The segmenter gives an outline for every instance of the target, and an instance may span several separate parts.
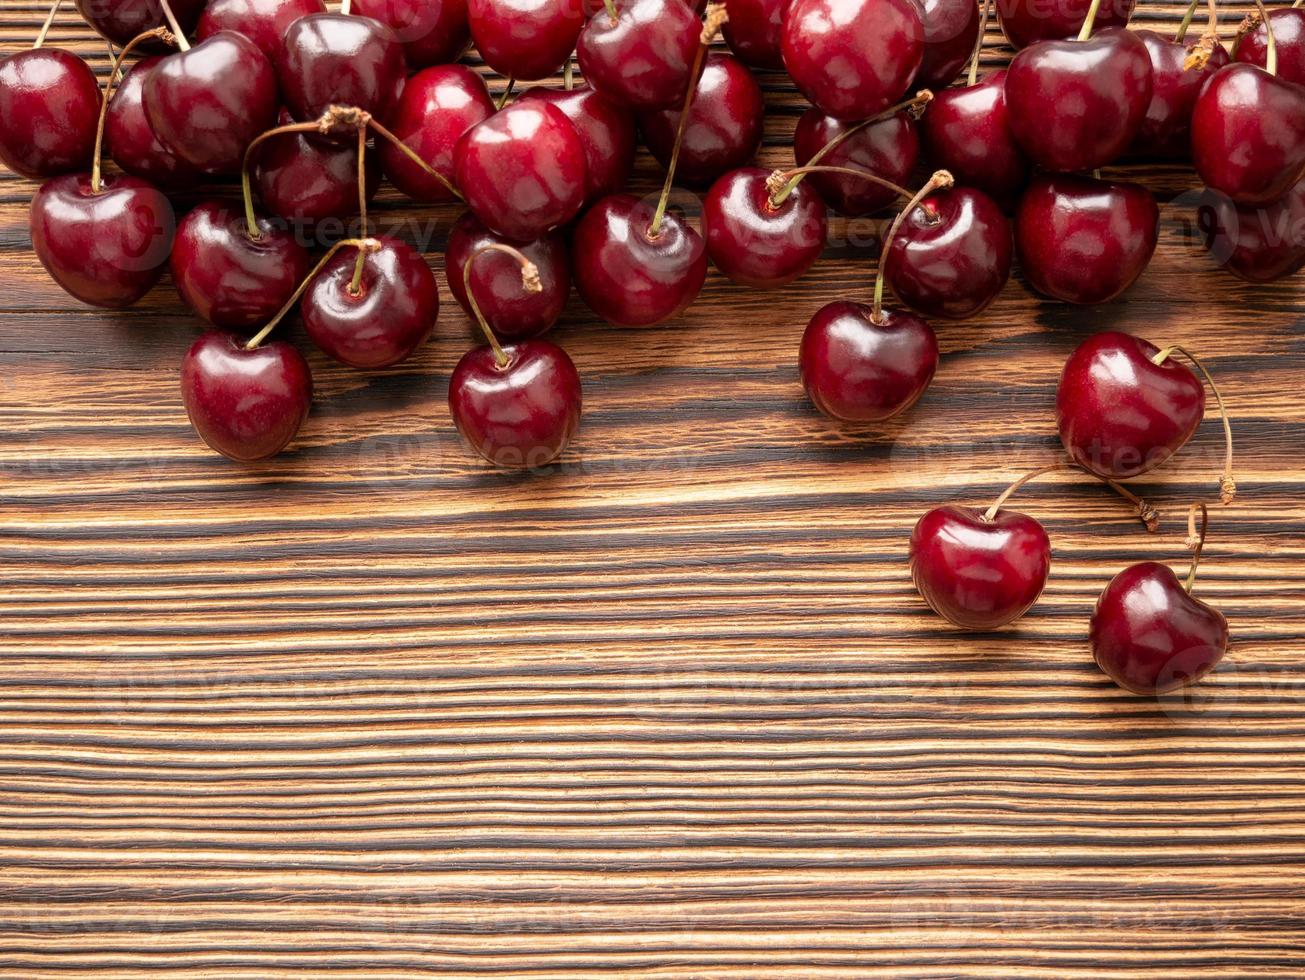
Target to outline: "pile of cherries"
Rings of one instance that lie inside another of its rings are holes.
[[[443,256],[449,289],[488,341],[464,354],[449,380],[454,424],[477,452],[501,468],[542,467],[564,452],[579,426],[582,384],[571,358],[543,336],[559,321],[573,286],[596,315],[617,327],[650,327],[693,304],[712,266],[751,289],[778,289],[804,275],[825,251],[828,214],[875,216],[901,202],[883,238],[871,302],[834,301],[811,316],[798,348],[800,377],[813,405],[840,423],[876,423],[904,413],[926,393],[940,359],[931,320],[975,317],[1004,290],[1016,258],[1036,292],[1072,304],[1100,304],[1120,296],[1144,272],[1158,244],[1158,204],[1145,188],[1098,172],[1133,159],[1189,160],[1209,191],[1199,210],[1208,249],[1227,270],[1255,283],[1283,278],[1305,267],[1305,10],[1263,10],[1242,25],[1231,57],[1219,38],[1216,0],[1209,0],[1209,27],[1189,40],[1197,0],[1174,38],[1127,28],[1136,0],[1001,0],[998,17],[1016,54],[1008,69],[977,77],[992,0],[732,0],[706,8],[692,0],[347,0],[337,13],[308,0],[76,0],[83,15],[119,52],[105,94],[82,59],[43,44],[54,10],[33,47],[0,62],[0,159],[19,174],[46,179],[31,205],[31,243],[50,275],[79,301],[116,309],[137,302],[169,267],[182,300],[211,326],[184,355],[180,384],[189,419],[208,446],[238,461],[279,453],[301,429],[313,396],[306,359],[272,331],[297,308],[310,340],[333,359],[364,370],[381,369],[409,358],[431,335],[439,309],[438,283],[424,257],[401,239],[368,234],[367,207],[383,175],[413,201],[465,203]],[[1066,365],[1057,411],[1067,462],[1109,483],[1151,514],[1117,482],[1154,470],[1191,438],[1205,411],[1204,386],[1171,349],[1111,332],[1089,339]],[[1010,624],[1038,599],[1049,572],[1049,539],[1035,520],[1000,510],[1005,497],[986,512],[942,507],[920,520],[911,562],[919,590],[943,617],[970,629]],[[1103,596],[1092,631],[1099,664],[1130,690],[1156,692],[1196,679],[1223,655],[1227,625],[1154,568],[1124,572]],[[794,167],[774,172],[754,165],[766,107],[754,71],[786,71],[811,104],[794,132]],[[176,220],[168,194],[223,175],[240,179],[243,204],[207,199]],[[667,170],[656,200],[625,191],[639,137]],[[669,204],[676,180],[706,189],[699,222]],[[482,75],[458,62],[471,44],[508,85],[495,100]],[[336,236],[315,260],[301,234],[326,247],[326,229],[356,218],[362,233]],[[563,87],[515,87],[563,72]],[[1228,452],[1223,498],[1232,499],[1230,430]],[[887,286],[902,308],[884,307]]]

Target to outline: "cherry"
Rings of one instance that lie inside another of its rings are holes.
[[[1090,472],[1107,479],[1127,479],[1151,471],[1164,463],[1190,440],[1205,415],[1205,395],[1199,379],[1187,368],[1173,359],[1173,353],[1182,353],[1194,362],[1210,383],[1224,419],[1226,458],[1221,485],[1224,502],[1231,500],[1236,488],[1232,474],[1232,435],[1222,398],[1205,368],[1179,346],[1162,350],[1144,340],[1110,330],[1090,337],[1071,355],[1064,368],[1057,395],[1057,422],[1062,443],[1073,461]]]
[[[171,272],[181,298],[200,316],[219,327],[245,331],[265,323],[288,300],[309,270],[308,252],[285,226],[265,217],[256,218],[253,235],[246,217],[221,202],[209,201],[197,206],[178,223],[171,255]]]
[[[255,461],[276,455],[295,437],[307,416],[312,400],[312,377],[303,356],[285,340],[252,347],[235,335],[214,329],[201,335],[189,349],[182,362],[180,383],[183,401],[192,426],[210,448],[236,461]]]
[[[322,13],[299,18],[287,28],[275,66],[285,103],[297,120],[317,119],[333,105],[349,106],[369,113],[387,125],[399,101],[406,75],[403,49],[391,28],[371,18],[340,13]]]
[[[1293,275],[1305,266],[1305,178],[1301,179],[1280,201],[1260,208],[1237,205],[1221,193],[1211,192],[1198,208],[1199,224],[1205,233],[1206,246],[1222,267],[1248,282],[1267,283]]]
[[[728,0],[730,18],[721,28],[726,42],[739,60],[753,68],[775,70],[784,70],[781,46],[783,19],[791,0]]]
[[[1198,682],[1222,660],[1229,647],[1229,627],[1224,615],[1191,595],[1208,528],[1208,510],[1200,503],[1193,508],[1189,542],[1195,553],[1185,582],[1181,583],[1170,567],[1152,561],[1133,565],[1117,575],[1101,594],[1091,620],[1089,636],[1095,662],[1118,686],[1138,695],[1158,695]],[[1197,508],[1203,516],[1200,531],[1196,532],[1194,517]]]
[[[401,96],[390,127],[393,133],[425,162],[450,181],[454,178],[453,149],[465,131],[494,115],[495,106],[482,76],[463,65],[442,65],[422,70],[409,79]],[[387,143],[379,149],[385,172],[399,191],[422,202],[446,202],[454,199],[454,194],[446,185],[434,179],[394,144]]]
[[[432,333],[438,316],[439,302],[437,281],[422,256],[404,242],[391,238],[366,239],[352,248],[333,249],[314,271],[300,307],[307,336],[325,353],[344,364],[363,369],[383,368],[407,359]]]
[[[1196,98],[1205,82],[1220,68],[1229,62],[1227,51],[1218,43],[1217,20],[1199,42],[1184,44],[1184,27],[1175,39],[1171,40],[1152,31],[1141,30],[1134,32],[1147,48],[1153,67],[1153,95],[1141,127],[1130,148],[1136,155],[1166,159],[1186,159],[1191,153],[1191,117]]]
[[[458,61],[470,42],[467,0],[362,0],[354,0],[353,11],[360,15],[374,19],[389,27],[403,46],[407,65],[414,70]]]
[[[1068,302],[1087,305],[1107,302],[1119,296],[1136,281],[1149,263],[1158,242],[1159,209],[1150,191],[1139,185],[1071,175],[1046,174],[1035,178],[1021,199],[1016,216],[1015,235],[1018,257],[1029,285],[1045,295]]]
[[[953,87],[937,93],[923,116],[921,135],[926,154],[936,165],[953,173],[959,183],[982,191],[1008,209],[1013,205],[1026,184],[1030,166],[1011,129],[1005,91],[1006,71],[997,71],[966,87]]]
[[[158,140],[146,116],[142,99],[145,80],[162,56],[150,56],[138,62],[126,73],[109,102],[104,135],[104,148],[123,171],[151,182],[162,188],[171,189],[192,185],[199,179],[198,171],[179,159]]]
[[[1269,15],[1269,23],[1272,27],[1277,55],[1278,76],[1287,81],[1305,86],[1305,8],[1274,9]],[[1262,17],[1256,17],[1250,30],[1240,33],[1234,48],[1232,59],[1237,62],[1263,67],[1268,64],[1269,32]]]
[[[1152,64],[1146,45],[1130,31],[1110,28],[1088,38],[1086,24],[1080,41],[1042,41],[1019,52],[1009,66],[1005,87],[1009,124],[1021,148],[1036,163],[1047,170],[1065,172],[1089,170],[1110,164],[1121,156],[1139,132],[1153,96]]]
[[[252,179],[262,203],[268,210],[292,223],[312,225],[322,220],[346,218],[359,210],[358,151],[355,143],[345,143],[304,132],[283,131],[293,123],[288,111],[282,110],[278,127],[282,131],[269,138],[267,133],[250,152]],[[380,169],[373,165],[376,151],[369,149],[366,155],[364,174],[365,197],[368,201],[375,195],[380,181]]]
[[[1002,29],[1010,43],[1017,48],[1023,48],[1039,41],[1068,39],[1077,35],[1085,23],[1093,0],[1059,0],[1050,4],[1043,0],[1002,0],[997,5]],[[1137,0],[1104,0],[1095,16],[1095,30],[1127,26]]]
[[[977,3],[973,0],[919,0],[923,11],[924,37],[924,50],[922,62],[913,84],[918,88],[941,89],[950,85],[959,75],[971,57],[976,45],[981,44],[981,22],[986,25],[986,17],[981,16],[980,8],[987,0]]]
[[[981,192],[964,187],[937,191],[910,212],[888,252],[886,275],[889,284],[904,303],[925,316],[963,319],[976,315],[989,306],[1009,280],[1013,250],[1012,227],[997,204]]]
[[[827,234],[825,206],[818,194],[801,182],[786,191],[786,181],[773,179],[773,172],[749,166],[724,175],[711,188],[703,205],[702,221],[708,255],[719,270],[731,280],[757,288],[776,288],[794,281],[810,269],[824,251]]]
[[[703,28],[692,9],[681,0],[604,0],[605,8],[596,12],[585,25],[578,39],[576,53],[579,66],[590,86],[615,104],[635,109],[654,110],[672,107],[682,100],[691,78],[691,68]]]
[[[556,324],[566,305],[571,289],[570,263],[563,237],[555,232],[530,243],[520,245],[517,250],[535,265],[539,290],[528,289],[523,285],[520,265],[511,254],[489,246],[509,244],[488,229],[472,214],[466,213],[456,222],[448,240],[445,263],[448,285],[458,303],[468,314],[472,313],[466,281],[467,271],[470,267],[471,289],[478,298],[481,311],[495,335],[512,340],[531,338],[546,332]],[[477,256],[474,265],[469,265],[472,256]]]
[[[287,28],[298,18],[312,14],[320,14],[326,11],[324,0],[208,0],[199,19],[195,37],[202,41],[222,31],[232,31],[243,35],[257,45],[271,62],[275,62]]]
[[[467,0],[468,17],[472,39],[485,62],[496,72],[512,79],[541,79],[554,75],[571,56],[586,19],[582,4],[573,0]]]
[[[690,110],[678,161],[678,174],[683,181],[694,183],[710,182],[731,169],[742,166],[754,157],[762,140],[765,105],[760,86],[747,68],[733,56],[712,53],[706,60]],[[664,168],[669,166],[681,118],[679,108],[640,112],[639,123],[645,144]]]
[[[100,105],[100,87],[94,72],[83,60],[64,50],[42,46],[59,6],[55,4],[31,48],[0,60],[0,162],[18,175],[33,178],[54,176],[87,168],[93,156]]]
[[[90,26],[109,42],[120,47],[126,45],[139,34],[161,26],[168,22],[177,36],[182,36],[195,26],[207,0],[173,0],[165,7],[163,0],[77,0],[77,9]],[[144,45],[153,48],[162,47],[152,40]],[[166,18],[169,9],[173,16],[170,22]]]
[[[634,163],[637,139],[634,119],[629,111],[616,107],[586,84],[569,89],[550,89],[539,87],[527,89],[517,98],[516,103],[539,101],[551,103],[563,112],[573,124],[584,147],[587,167],[585,194],[586,203],[591,203],[606,195],[616,193],[625,187]]]
[[[464,287],[471,310],[489,342],[464,354],[450,378],[449,397],[450,412],[460,433],[476,452],[496,466],[513,469],[542,467],[555,460],[568,447],[579,425],[582,397],[580,378],[570,357],[559,347],[543,340],[525,340],[503,347],[481,313],[472,272],[476,262],[491,251],[507,255],[519,263],[521,286],[529,292],[540,288],[538,271],[528,258],[512,246],[488,242],[466,257],[463,269]]]
[[[816,106],[827,114],[843,120],[863,120],[899,100],[914,80],[924,57],[924,25],[917,0],[793,0],[783,22],[782,57],[795,85]]]
[[[894,184],[901,184],[909,179],[918,162],[920,145],[916,126],[909,111],[894,111],[857,124],[842,122],[813,107],[800,116],[794,135],[794,157],[799,168],[813,165],[866,171]],[[816,171],[807,178],[827,205],[839,214],[856,217],[875,213],[893,203],[898,195],[898,190],[848,175]]]
[[[240,34],[224,30],[191,47],[180,37],[176,38],[183,50],[165,57],[152,67],[144,81],[141,98],[149,121],[160,143],[180,160],[210,175],[238,171],[247,146],[258,134],[274,125],[278,109],[276,75],[269,60],[252,41]]]

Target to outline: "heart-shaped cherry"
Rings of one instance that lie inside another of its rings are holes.
[[[378,21],[389,27],[403,46],[407,65],[413,70],[456,62],[465,51],[470,41],[467,0],[358,0],[354,0],[352,10],[358,14]]]
[[[1305,9],[1293,7],[1270,11],[1268,24],[1272,27],[1277,57],[1278,78],[1305,86]],[[1248,25],[1239,33],[1232,57],[1237,62],[1265,68],[1268,62],[1269,30],[1262,17],[1253,17]]]
[[[559,457],[571,442],[579,425],[582,401],[580,377],[571,359],[562,348],[543,340],[523,340],[503,347],[481,313],[471,272],[475,263],[492,251],[507,255],[519,264],[521,283],[528,292],[540,287],[538,271],[520,250],[500,243],[487,243],[468,256],[464,269],[464,281],[471,310],[489,343],[466,352],[450,377],[449,398],[450,411],[460,433],[476,452],[494,465],[509,469],[527,469],[545,466]]]
[[[193,185],[201,178],[196,169],[182,161],[159,141],[145,113],[142,96],[145,81],[153,67],[161,60],[161,56],[150,56],[138,62],[126,73],[109,102],[104,133],[104,149],[124,172],[149,181],[162,188],[171,190]]]
[[[902,302],[926,316],[963,319],[976,315],[988,307],[1004,287],[1010,276],[1013,248],[1012,227],[998,205],[981,192],[966,187],[941,190],[926,198],[908,215],[887,254],[886,278],[889,284]]]
[[[706,60],[689,112],[679,156],[677,173],[683,181],[694,183],[710,182],[729,170],[742,166],[754,157],[762,140],[765,106],[760,86],[749,70],[737,58],[724,54],[712,54]],[[640,112],[639,125],[645,144],[664,167],[669,167],[681,119],[681,109]]]
[[[219,327],[234,330],[249,330],[263,324],[287,302],[307,273],[310,265],[308,252],[285,225],[257,215],[252,226],[244,215],[220,202],[210,201],[199,204],[178,223],[171,255],[171,272],[181,298],[200,316]]]
[[[1117,575],[1101,594],[1090,624],[1090,644],[1096,664],[1119,686],[1138,695],[1158,695],[1196,683],[1220,662],[1229,648],[1229,627],[1223,614],[1191,595],[1208,527],[1208,513],[1204,505],[1196,505],[1203,517],[1199,532],[1192,526],[1190,544],[1195,550],[1186,581],[1181,583],[1170,567],[1154,562],[1137,563]]]
[[[541,335],[553,327],[561,316],[571,292],[570,264],[565,243],[560,233],[555,232],[533,242],[519,245],[517,250],[535,266],[538,290],[523,285],[520,263],[510,253],[489,246],[509,244],[485,227],[472,213],[466,213],[458,220],[449,236],[445,264],[448,286],[459,304],[470,316],[472,312],[469,295],[473,293],[478,299],[481,312],[495,335],[509,340],[526,339]]]
[[[264,206],[273,213],[296,225],[311,229],[322,221],[347,218],[359,211],[359,165],[357,144],[313,134],[313,130],[294,123],[288,111],[282,110],[277,129],[263,134],[252,144],[248,155],[253,183]],[[363,170],[365,200],[370,201],[378,189],[381,174],[375,163],[376,151],[369,148],[365,155]]]
[[[1069,39],[1079,34],[1087,19],[1093,0],[1057,0],[1053,4],[1042,0],[1002,0],[997,5],[1001,26],[1008,40],[1017,48],[1023,48],[1039,41]],[[1095,15],[1095,30],[1113,27],[1127,27],[1137,0],[1104,0]]]
[[[1026,184],[1030,166],[1011,129],[1005,91],[1005,70],[991,73],[965,87],[952,87],[937,93],[923,116],[920,133],[927,157],[938,166],[953,173],[959,183],[982,191],[1008,209],[1012,208]]]
[[[1231,427],[1220,393],[1203,365],[1179,346],[1162,350],[1144,340],[1110,330],[1090,337],[1070,356],[1064,368],[1057,395],[1057,423],[1062,443],[1074,462],[1090,472],[1107,479],[1128,479],[1150,471],[1163,464],[1189,441],[1205,415],[1205,392],[1198,377],[1172,357],[1179,352],[1191,360],[1207,379],[1219,405],[1225,432],[1226,452],[1221,484],[1222,498],[1228,503],[1235,493]]]
[[[781,47],[783,19],[791,0],[728,0],[730,18],[722,27],[722,33],[726,42],[737,57],[748,66],[759,69],[784,70]]]
[[[1083,305],[1104,303],[1119,296],[1136,281],[1152,259],[1158,240],[1159,209],[1149,190],[1137,184],[1104,181],[1075,175],[1046,174],[1034,179],[1020,201],[1015,224],[1017,253],[1027,281],[1036,290],[1052,298]]]
[[[1305,177],[1280,200],[1260,208],[1237,205],[1219,192],[1209,192],[1198,208],[1198,223],[1205,235],[1205,246],[1222,267],[1247,282],[1266,283],[1292,276],[1305,266]]]
[[[77,0],[77,9],[90,26],[109,42],[120,47],[127,45],[134,38],[143,33],[166,24],[178,36],[189,32],[195,25],[207,0],[171,0],[170,4],[162,0]],[[154,39],[141,45],[152,50],[160,50],[166,46]]]
[[[700,41],[702,26],[693,9],[681,0],[604,0],[604,8],[596,12],[584,26],[576,46],[577,60],[588,84],[614,104],[640,110],[668,109],[680,103],[690,82],[691,70]]]
[[[779,288],[804,275],[824,252],[827,236],[827,221],[824,201],[805,182],[789,184],[782,175],[753,166],[726,173],[711,187],[703,206],[702,220],[707,253],[718,269],[733,281],[760,289]]]
[[[495,71],[509,78],[530,80],[546,78],[558,71],[572,54],[586,20],[583,5],[575,0],[467,0],[468,17],[472,39],[485,62]]]
[[[820,110],[839,119],[857,121],[874,115],[900,99],[910,87],[922,63],[925,49],[922,7],[914,0],[792,0],[783,25],[782,53],[787,70],[800,91]]]
[[[242,34],[257,45],[274,65],[287,29],[299,17],[326,12],[325,4],[320,0],[208,0],[199,19],[196,34],[198,40],[205,40],[222,31],[230,31]]]
[[[236,461],[256,461],[276,455],[296,436],[308,414],[312,398],[312,377],[307,363],[297,349],[283,340],[260,345],[244,342],[240,336],[213,329],[200,336],[183,357],[180,382],[183,401],[192,426],[210,448]]]
[[[402,46],[390,28],[372,18],[340,13],[321,13],[300,18],[287,27],[275,68],[285,102],[293,115],[301,121],[316,120],[333,105],[348,106],[371,114],[383,124],[388,124],[399,101],[407,73]]]
[[[1088,37],[1089,20],[1077,41],[1042,41],[1020,51],[1011,62],[1005,82],[1009,124],[1022,150],[1036,163],[1049,171],[1070,172],[1096,169],[1112,163],[1125,152],[1140,130],[1153,96],[1152,64],[1146,45],[1130,31],[1111,28]]]
[[[585,203],[592,203],[604,196],[621,191],[626,185],[634,163],[637,137],[634,117],[629,111],[615,106],[586,84],[567,89],[529,88],[516,99],[517,103],[535,101],[548,102],[562,111],[573,124],[584,147],[586,159]]]
[[[921,65],[913,83],[917,88],[944,89],[958,77],[981,40],[981,23],[986,26],[986,17],[981,14],[980,7],[985,6],[986,0],[920,0],[923,11],[924,37],[924,51]]]

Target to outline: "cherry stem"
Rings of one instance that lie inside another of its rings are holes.
[[[1192,0],[1188,8],[1177,32],[1175,36],[1175,40],[1178,44],[1183,42],[1193,21],[1196,9],[1200,4],[1201,0]]]
[[[878,325],[883,325],[886,321],[883,311],[883,299],[886,263],[892,244],[905,220],[927,196],[937,190],[954,186],[954,177],[947,170],[939,170],[932,175],[928,181],[911,199],[907,205],[895,218],[884,241],[877,272],[871,321]]]
[[[251,240],[258,241],[262,236],[257,223],[257,218],[253,202],[251,172],[255,152],[263,143],[272,138],[281,135],[298,133],[319,132],[321,128],[319,122],[305,122],[288,124],[271,129],[260,134],[249,143],[244,154],[241,171],[241,182],[246,224],[246,233]]]
[[[1078,35],[1077,40],[1081,42],[1090,38],[1100,6],[1102,0],[1093,0],[1089,9],[1083,25]]]
[[[648,241],[656,241],[660,234],[661,226],[673,187],[674,176],[681,150],[690,112],[696,93],[705,58],[710,44],[728,17],[724,4],[710,4],[707,8],[699,45],[694,58],[684,102],[679,118],[675,140],[663,187],[654,216],[646,234]]]
[[[357,247],[362,255],[380,250],[381,243],[375,239],[365,238],[363,239],[344,239],[332,245],[310,272],[300,283],[293,294],[267,324],[244,345],[244,350],[255,350],[296,305],[308,287],[333,257],[342,249],[348,247]]]
[[[1267,38],[1265,70],[1271,75],[1276,76],[1278,72],[1278,54],[1275,33],[1271,23],[1271,19],[1262,0],[1254,0],[1260,17],[1265,27]]]
[[[1086,470],[1082,467],[1068,460],[1062,460],[1033,471],[1022,477],[1004,491],[982,517],[983,522],[991,522],[997,515],[1003,505],[1026,484],[1044,475],[1054,472],[1077,472],[1084,473],[1107,485],[1134,507],[1136,516],[1143,522],[1149,532],[1154,533],[1158,530],[1159,514],[1146,500],[1137,496],[1115,482]]]
[[[368,239],[368,220],[365,163],[366,155],[366,143],[368,128],[366,120],[360,117],[357,132],[357,179],[359,200],[360,230],[362,239]],[[360,295],[366,252],[360,248],[356,259],[354,274],[347,290],[350,295],[356,297]]]
[[[1209,12],[1208,26],[1197,43],[1188,54],[1184,63],[1184,71],[1193,70],[1205,70],[1219,42],[1217,0],[1208,0]],[[1184,24],[1189,23],[1194,11],[1195,1]],[[1177,40],[1182,42],[1182,35]]]
[[[171,8],[168,0],[160,0],[161,8],[165,19],[179,49],[184,52],[189,50],[191,46],[185,37],[184,33]]]
[[[1204,377],[1215,396],[1219,409],[1224,429],[1226,449],[1224,467],[1220,480],[1221,502],[1226,505],[1232,502],[1236,494],[1236,484],[1233,471],[1234,459],[1233,439],[1230,418],[1220,392],[1211,375],[1201,361],[1181,346],[1175,345],[1162,350],[1151,359],[1154,364],[1161,365],[1175,353],[1181,354],[1197,368]]]
[[[40,49],[44,43],[62,3],[62,0],[55,0],[33,44],[33,50]]]
[[[1184,585],[1186,592],[1191,593],[1195,583],[1196,575],[1205,542],[1207,537],[1209,518],[1207,506],[1203,503],[1196,503],[1189,508],[1189,533],[1186,545],[1194,552],[1191,565]],[[1196,515],[1199,509],[1201,516],[1201,524],[1198,532],[1196,522]]]
[[[563,70],[563,83],[565,91],[573,91],[574,87],[574,55],[569,55],[565,63]]]
[[[516,81],[514,77],[509,77],[504,90],[496,102],[495,105],[496,110],[501,110],[507,103],[513,91]]]
[[[351,0],[342,0],[340,11],[341,15],[348,16],[351,12]]]
[[[768,177],[766,185],[770,195],[769,203],[772,209],[777,209],[791,192],[796,183],[793,178],[799,178],[810,173],[824,173],[859,178],[893,191],[900,197],[909,199],[913,196],[910,190],[870,172],[853,168],[832,166],[813,166],[809,165],[788,170],[776,170]]]
[[[612,23],[615,24],[619,21],[619,15],[614,0],[602,0]]]
[[[171,43],[175,42],[175,36],[166,28],[160,27],[142,33],[131,40],[117,56],[110,70],[102,97],[91,168],[90,182],[92,194],[99,194],[102,186],[102,161],[104,132],[106,124],[108,107],[116,86],[116,79],[120,77],[120,68],[125,57],[140,44],[155,38]]]
[[[424,160],[410,147],[386,127],[375,119],[369,116],[367,122],[368,126],[379,136],[388,141],[426,173],[440,184],[459,201],[465,202],[465,197],[446,177]],[[327,116],[336,110],[348,112],[333,106],[328,111]]]
[[[991,12],[992,0],[984,0],[983,4],[981,20],[976,43],[971,59],[968,74],[968,86],[974,86],[977,81],[980,58],[986,39],[986,34]],[[1199,0],[1193,0],[1194,5]]]
[[[873,124],[887,120],[904,111],[910,112],[917,120],[934,97],[929,89],[921,89],[913,97],[859,123],[833,138],[807,161],[806,167],[815,166],[839,145],[856,133]],[[785,201],[801,181],[804,174],[794,169],[795,176],[790,180],[788,185],[776,193],[773,189],[770,201],[772,207],[777,208]],[[903,196],[910,197],[909,192]]]
[[[503,243],[491,242],[478,247],[466,260],[463,270],[464,290],[474,317],[482,330],[493,352],[499,368],[507,368],[511,362],[487,321],[477,301],[471,279],[472,267],[478,257],[492,251],[503,253],[515,259],[521,266],[523,288],[530,293],[540,293],[542,288],[538,267],[518,249]]]

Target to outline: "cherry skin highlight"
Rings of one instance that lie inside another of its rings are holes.
[[[586,163],[585,202],[589,204],[625,188],[634,164],[637,136],[634,116],[627,110],[613,105],[587,85],[579,85],[570,90],[533,87],[523,92],[516,101],[520,103],[535,101],[548,102],[563,112],[575,127],[585,151]]]
[[[1012,208],[1027,183],[1030,165],[1011,128],[1005,93],[1006,71],[989,73],[974,86],[949,88],[937,93],[924,114],[921,124],[921,136],[926,155],[936,166],[952,173],[959,184],[980,190],[1008,209]]]
[[[547,78],[560,70],[573,51],[586,20],[583,5],[577,0],[467,0],[468,20],[473,41],[484,60],[493,70],[506,77],[528,80]]]
[[[780,71],[784,69],[781,47],[783,19],[791,0],[730,0],[727,6],[729,18],[722,27],[723,37],[735,56],[749,67]]]
[[[354,0],[352,12],[381,22],[390,28],[403,47],[407,64],[413,70],[457,62],[470,43],[467,0]]]
[[[45,47],[15,53],[0,61],[0,162],[20,176],[42,178],[88,169],[94,148],[101,98],[99,83],[92,69],[81,58],[61,49]]]
[[[106,117],[104,136],[104,149],[124,172],[144,179],[163,189],[171,189],[192,186],[201,178],[194,168],[179,159],[159,141],[146,115],[142,99],[144,83],[151,70],[162,60],[161,56],[151,56],[139,61],[128,70],[112,95]]]
[[[232,31],[243,35],[259,47],[270,61],[274,64],[280,50],[286,30],[298,18],[312,14],[326,13],[326,8],[322,0],[208,0],[199,19],[195,37],[202,41],[222,31]]]
[[[1013,46],[1023,48],[1039,41],[1071,39],[1079,34],[1091,6],[1091,0],[1060,0],[1050,5],[1043,0],[1003,0],[995,5],[1003,31]],[[1137,0],[1103,0],[1094,22],[1093,34],[1104,29],[1127,27]]]
[[[465,131],[494,115],[495,107],[483,77],[463,65],[442,65],[422,70],[409,79],[401,96],[390,127],[391,131],[425,162],[452,183],[454,177],[453,150]],[[446,202],[454,199],[451,192],[387,140],[382,140],[379,150],[386,176],[403,194],[422,202]]]
[[[848,136],[844,135],[856,125],[840,121],[813,107],[800,117],[794,136],[794,156],[798,167],[805,166],[832,140],[842,137],[842,141],[833,149],[820,158],[819,165],[865,171],[898,185],[908,182],[919,160],[920,144],[916,125],[907,113],[901,112],[887,119],[872,123]],[[897,193],[870,181],[838,174],[812,173],[803,177],[803,183],[813,186],[828,206],[839,214],[855,217],[873,214],[892,204],[897,198]]]
[[[792,282],[808,271],[825,249],[827,226],[824,202],[803,182],[798,184],[778,206],[773,205],[768,182],[772,171],[748,166],[724,175],[712,186],[704,203],[702,219],[708,255],[719,270],[731,280],[757,288],[777,288]]]
[[[301,17],[287,28],[275,66],[285,103],[297,120],[315,121],[332,105],[350,106],[369,113],[388,126],[407,77],[403,49],[390,27],[368,17],[330,13]]]
[[[578,64],[589,85],[614,104],[637,110],[654,110],[671,108],[682,104],[702,33],[702,23],[691,8],[681,0],[616,0],[618,15],[615,23],[605,8],[596,11],[582,30],[575,48]]]

